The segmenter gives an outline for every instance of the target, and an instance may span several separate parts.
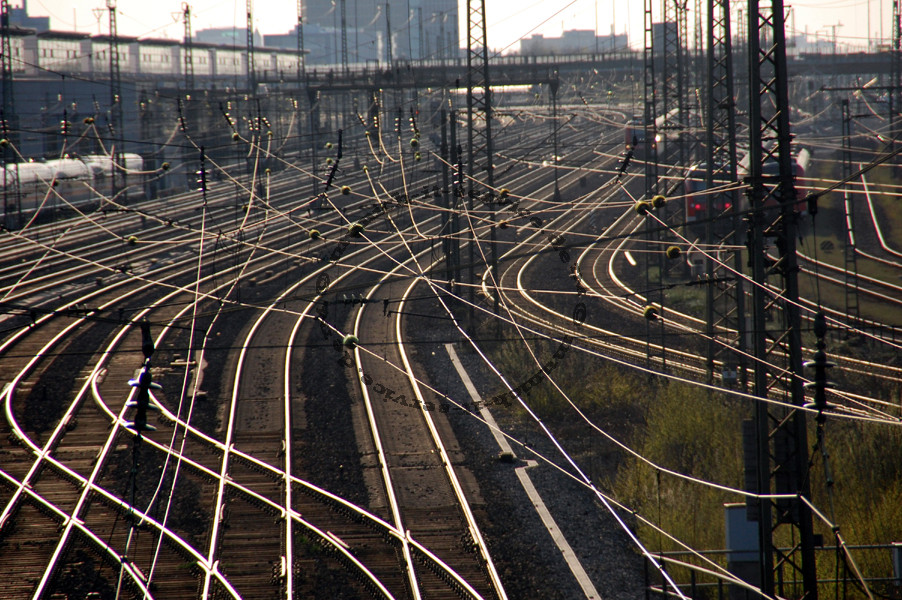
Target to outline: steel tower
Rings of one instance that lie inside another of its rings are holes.
[[[737,181],[736,113],[731,35],[730,0],[707,0],[708,17],[706,32],[707,61],[706,134],[705,142],[706,186],[710,191]],[[724,373],[729,378],[735,366],[741,389],[745,389],[747,382],[747,367],[745,355],[745,308],[742,279],[731,274],[730,269],[742,273],[743,267],[741,252],[734,250],[718,251],[716,262],[706,257],[705,272],[711,279],[706,289],[706,318],[708,342],[708,369],[709,382],[714,380],[715,361],[719,358],[724,366]],[[708,256],[715,252],[715,247],[736,247],[741,242],[737,191],[723,190],[706,196],[705,239]],[[726,356],[731,348],[738,350],[736,357]]]
[[[808,471],[808,451],[805,413],[799,409],[805,402],[802,383],[801,324],[798,297],[796,242],[798,210],[792,159],[785,38],[785,10],[782,0],[749,0],[748,31],[750,100],[749,214],[749,248],[754,282],[753,291],[754,395],[780,399],[780,406],[758,401],[755,415],[754,456],[754,490],[760,495],[789,494],[788,498],[778,500],[763,498],[753,502],[750,508],[759,523],[759,543],[762,590],[767,596],[816,600],[818,595],[813,532]],[[764,165],[776,161],[778,175],[765,178]],[[773,243],[776,261],[769,260],[769,243]]]

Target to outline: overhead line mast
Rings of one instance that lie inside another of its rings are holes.
[[[297,51],[298,55],[297,70],[297,78],[299,82],[306,77],[305,43],[303,29],[303,0],[298,0],[297,5]]]
[[[115,0],[107,0],[106,5],[109,12],[109,66],[110,88],[110,115],[109,124],[110,132],[113,142],[110,184],[111,184],[111,197],[115,198],[120,191],[127,188],[125,155],[123,151],[123,118],[121,88],[121,80],[118,33],[117,26],[116,4]]]
[[[659,141],[658,118],[659,92],[655,67],[656,55],[659,51],[662,55],[666,52],[665,33],[661,33],[669,27],[665,22],[659,30],[660,35],[656,35],[653,14],[654,0],[645,0],[644,11],[644,112],[643,119],[645,166],[645,199],[651,200],[660,193],[659,170]],[[659,311],[663,308],[663,266],[662,255],[650,252],[651,248],[656,246],[657,236],[653,231],[650,219],[645,219],[645,229],[646,251],[644,256],[646,300],[650,310]],[[666,369],[666,354],[664,332],[664,320],[660,318],[648,318],[646,322],[646,365],[651,367],[653,358],[659,358],[661,370]],[[652,275],[653,265],[657,262],[657,275]],[[666,130],[662,127],[660,140],[666,135]],[[659,94],[663,99],[667,94]],[[656,345],[661,351],[655,350]]]
[[[0,135],[5,142],[0,149],[2,155],[3,181],[3,211],[5,222],[1,224],[7,227],[20,226],[21,208],[18,196],[18,166],[11,171],[5,167],[10,164],[19,164],[13,158],[13,148],[18,146],[18,134],[17,119],[15,111],[10,26],[10,8],[8,0],[0,0],[0,50],[0,69],[2,69],[2,106],[0,106]],[[10,190],[16,190],[11,198]]]
[[[489,61],[487,39],[487,27],[485,15],[485,0],[467,0],[467,99],[468,135],[468,210],[472,211],[476,192],[475,186],[484,170],[487,192],[494,201],[495,193],[492,130],[492,102],[489,71]],[[491,263],[492,275],[498,279],[497,263],[496,230],[493,203],[489,203],[491,251]],[[475,233],[471,233],[469,277],[470,281],[471,307],[474,302],[474,290],[475,278],[473,268],[475,260]],[[494,312],[498,312],[499,302],[497,290],[493,293],[494,303]]]
[[[194,78],[194,66],[193,55],[191,17],[191,9],[187,2],[182,2],[184,29],[184,40],[183,44],[184,56],[184,74],[186,91],[193,90],[195,85]]]
[[[764,399],[779,395],[780,404],[757,402],[752,439],[746,438],[747,456],[747,471],[755,474],[747,484],[759,497],[750,500],[750,515],[758,519],[761,590],[769,597],[816,599],[818,595],[812,518],[807,437],[805,412],[801,408],[805,402],[802,380],[801,333],[796,250],[798,213],[791,146],[783,0],[749,0],[748,36],[750,100],[749,113],[750,144],[748,190],[750,212],[749,248],[754,284],[753,289],[754,394]],[[779,175],[764,179],[764,164],[776,161]],[[772,240],[778,257],[771,261],[768,240]],[[763,497],[774,493],[788,495],[777,500]]]
[[[708,191],[705,219],[705,242],[710,254],[716,245],[728,248],[736,248],[740,242],[740,223],[736,190],[725,190],[710,195],[710,191],[737,181],[736,112],[730,12],[730,0],[706,0],[708,16],[706,34],[708,80],[705,117],[706,185]],[[745,303],[742,279],[733,276],[725,265],[732,263],[732,269],[741,273],[744,267],[741,253],[736,249],[723,252],[716,263],[707,257],[705,272],[715,281],[725,282],[706,286],[706,319],[708,343],[708,379],[713,382],[716,359],[721,356],[725,374],[730,373],[735,365],[740,388],[745,390],[747,386],[747,368],[745,334]],[[732,216],[729,220],[718,218],[721,211]],[[722,358],[734,349],[736,358]]]
[[[899,113],[902,109],[902,3],[898,0],[893,0],[892,11],[891,69],[891,79],[888,105],[890,128],[890,139],[895,141],[899,134]]]
[[[247,85],[252,95],[256,95],[256,81],[254,52],[254,35],[252,11],[253,5],[253,0],[246,0],[246,43],[247,65]]]
[[[349,72],[349,68],[347,27],[346,4],[346,0],[339,0],[340,10],[341,59],[342,71],[346,76]]]

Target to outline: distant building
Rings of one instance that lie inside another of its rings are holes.
[[[832,54],[837,52],[837,47],[835,40],[806,34],[796,34],[798,35],[787,36],[787,51],[793,54],[807,53]],[[847,48],[840,48],[840,52],[845,52],[849,49]]]
[[[596,36],[594,30],[572,30],[564,31],[561,37],[553,37],[547,38],[540,34],[536,34],[520,41],[520,55],[553,55],[576,54],[589,54],[597,52],[607,52],[627,49],[628,39],[627,34],[619,34]]]
[[[227,28],[212,28],[199,30],[194,33],[193,40],[202,43],[245,47],[247,44],[247,28],[240,28],[229,27]],[[255,30],[253,40],[255,46],[263,46],[263,38],[259,32]]]
[[[408,0],[390,3],[373,0],[346,0],[344,22],[349,63],[386,62],[389,56],[387,41],[389,25],[391,30],[391,59],[411,60],[437,59],[457,57],[459,53],[458,0]],[[305,0],[304,5],[304,43],[308,64],[339,64],[342,60],[342,17],[339,3],[331,0]],[[297,48],[297,25],[288,34],[266,35],[264,41],[268,47]]]
[[[19,27],[32,29],[41,32],[50,30],[50,17],[32,17],[28,15],[27,0],[22,0],[22,8],[10,8],[10,25]]]
[[[306,55],[306,64],[320,65],[341,63],[341,40],[340,29],[305,23],[303,32],[304,36],[304,48]],[[379,61],[384,54],[383,46],[385,35],[371,30],[357,30],[349,28],[347,33],[348,39],[348,63]],[[296,51],[298,42],[296,25],[288,34],[264,35],[264,46]]]

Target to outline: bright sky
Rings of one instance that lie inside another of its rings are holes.
[[[597,28],[600,34],[610,34],[612,20],[618,34],[629,30],[631,43],[635,48],[642,44],[643,0],[524,0],[520,2],[509,0],[486,0],[489,45],[494,49],[509,52],[518,48],[517,40],[539,32],[547,37],[560,35],[563,30]],[[839,43],[866,46],[869,35],[874,40],[891,35],[892,0],[808,0],[793,3],[785,1],[795,11],[787,26],[799,32],[832,40],[834,32]],[[183,29],[181,21],[182,0],[117,0],[119,35],[181,38]],[[109,32],[105,0],[29,0],[29,13],[33,16],[51,16],[51,28],[62,30],[77,30],[96,34]],[[190,0],[194,30],[215,27],[245,27],[245,0]],[[255,28],[264,34],[287,33],[297,21],[295,0],[257,0],[254,4]],[[698,0],[688,0],[690,11],[696,6]],[[20,7],[22,0],[11,0],[11,5]],[[734,10],[745,3],[734,0]],[[405,0],[396,0],[391,4],[401,6]],[[462,1],[460,15],[466,14]],[[461,23],[461,31],[465,32],[465,24]],[[656,12],[660,3],[656,0]]]

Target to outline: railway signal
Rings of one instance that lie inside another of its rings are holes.
[[[826,314],[822,311],[818,311],[815,316],[814,325],[814,332],[817,338],[816,345],[817,349],[811,361],[806,361],[802,366],[814,369],[814,381],[804,384],[805,389],[813,390],[815,395],[813,404],[806,404],[805,408],[815,408],[818,412],[817,421],[822,424],[825,420],[824,411],[829,408],[826,398],[826,389],[835,387],[834,383],[827,380],[827,370],[833,367],[834,363],[828,361],[825,351],[826,344],[824,340],[827,331]]]
[[[147,410],[160,410],[150,402],[150,390],[162,390],[162,386],[152,381],[151,366],[151,357],[155,349],[148,322],[144,320],[141,324],[142,340],[142,352],[145,358],[143,365],[136,378],[129,380],[129,386],[136,388],[136,399],[127,402],[127,407],[135,407],[137,411],[134,421],[127,422],[126,427],[135,430],[140,438],[141,431],[156,431],[155,427],[147,423]]]

